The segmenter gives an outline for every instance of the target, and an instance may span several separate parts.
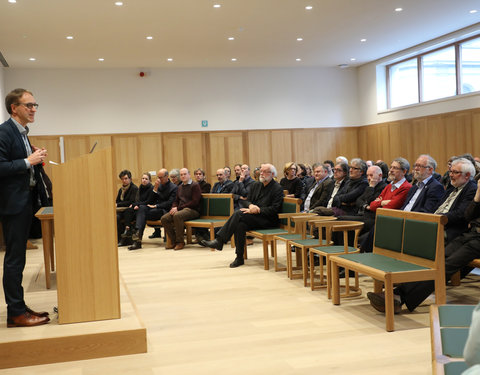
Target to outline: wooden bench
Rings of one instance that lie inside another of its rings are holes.
[[[385,301],[386,331],[394,331],[394,307],[393,284],[417,281],[434,280],[435,284],[435,298],[437,304],[444,304],[446,300],[444,244],[444,226],[447,221],[447,216],[387,209],[378,209],[376,215],[374,244],[373,253],[364,253],[336,255],[331,257],[332,269],[333,304],[340,305],[339,267],[345,267],[345,272],[352,270],[362,274],[366,274],[374,279],[374,292],[381,292],[383,283],[385,291]]]
[[[280,219],[280,226],[276,228],[252,230],[247,232],[245,236],[251,236],[262,240],[263,245],[264,265],[264,270],[269,270],[269,259],[268,248],[270,244],[273,252],[273,240],[274,236],[293,232],[294,228],[288,217],[299,213],[300,209],[301,199],[296,198],[284,197],[281,211],[278,215]],[[247,249],[245,245],[244,258],[247,259]]]
[[[458,286],[462,283],[461,282],[460,270],[453,275],[452,276],[450,280],[452,286]],[[480,259],[475,259],[469,263],[468,266],[474,268],[480,268]]]
[[[186,232],[187,236],[187,243],[192,243],[192,228],[206,228],[210,230],[210,240],[215,240],[215,228],[222,227],[234,212],[233,195],[231,194],[221,194],[203,193],[201,200],[200,217],[196,219],[185,221]]]
[[[472,313],[476,305],[430,305],[430,324],[432,355],[432,364],[433,374],[452,375],[459,375],[468,368],[463,358],[463,352],[471,323]]]

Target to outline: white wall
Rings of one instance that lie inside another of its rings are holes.
[[[356,71],[352,69],[322,68],[288,68],[152,69],[143,79],[138,76],[139,70],[131,69],[21,69],[7,68],[4,75],[6,91],[21,86],[32,91],[40,107],[36,117],[37,126],[30,127],[32,135],[185,131],[326,127],[337,127],[358,125],[357,84]],[[209,120],[208,128],[201,128],[201,120]]]
[[[5,108],[4,101],[6,95],[4,81],[4,74],[5,68],[1,67],[0,68],[0,96],[1,100],[0,107],[0,123],[2,123],[9,118],[8,114]]]
[[[358,68],[359,111],[359,125],[369,125],[373,124],[412,118],[456,111],[480,107],[480,94],[476,94],[433,102],[429,104],[423,104],[384,113],[377,113],[377,93],[376,70],[376,63],[370,63]]]

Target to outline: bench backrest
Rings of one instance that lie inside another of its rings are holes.
[[[284,197],[280,214],[286,214],[299,213],[300,211],[301,199],[288,197]],[[288,219],[283,217],[280,221],[281,226],[284,228],[288,225]],[[295,225],[295,223],[291,221],[290,224],[293,228]]]
[[[218,219],[227,218],[231,216],[234,212],[233,199],[233,194],[218,194],[206,193],[202,195],[200,206],[200,214],[201,218],[214,218]]]
[[[398,259],[427,267],[436,268],[443,266],[444,262],[444,226],[448,218],[442,215],[438,215],[387,209],[378,209],[376,216],[374,246],[373,252],[389,256]]]

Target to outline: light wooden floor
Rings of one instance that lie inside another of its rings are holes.
[[[221,252],[213,252],[195,245],[189,245],[182,251],[165,250],[163,242],[150,239],[141,251],[128,252],[125,248],[119,248],[120,270],[147,329],[148,353],[144,354],[2,370],[0,374],[45,374],[80,375],[103,374],[193,374],[197,375],[208,374],[352,374],[431,374],[428,302],[413,313],[405,313],[395,316],[396,332],[386,333],[383,315],[373,310],[364,296],[349,300],[342,300],[342,306],[334,306],[328,301],[324,290],[311,291],[303,287],[301,280],[289,281],[284,272],[264,271],[260,242],[249,248],[249,259],[244,266],[237,269],[227,268],[235,256],[229,245]],[[461,286],[447,291],[449,303],[477,303],[480,293],[478,276],[474,276]],[[28,269],[41,271],[42,257],[41,242],[35,241],[40,245],[38,250],[28,250]],[[30,290],[27,284],[26,289],[31,307],[38,308],[31,300],[41,301],[42,290]],[[368,290],[372,290],[372,281],[363,277],[360,284]],[[0,315],[5,317],[5,306],[1,305]],[[39,279],[43,283],[44,274],[40,272]]]

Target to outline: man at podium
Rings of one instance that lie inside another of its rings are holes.
[[[22,281],[26,258],[26,246],[33,214],[32,210],[34,201],[46,195],[45,188],[40,171],[44,160],[47,155],[47,150],[31,146],[27,136],[28,130],[27,123],[33,123],[38,106],[31,92],[23,89],[16,89],[7,94],[5,101],[7,112],[11,115],[10,119],[0,125],[0,219],[2,223],[6,246],[3,270],[3,286],[7,308],[7,327],[22,327],[35,326],[47,323],[50,319],[47,312],[35,312],[25,305]]]

